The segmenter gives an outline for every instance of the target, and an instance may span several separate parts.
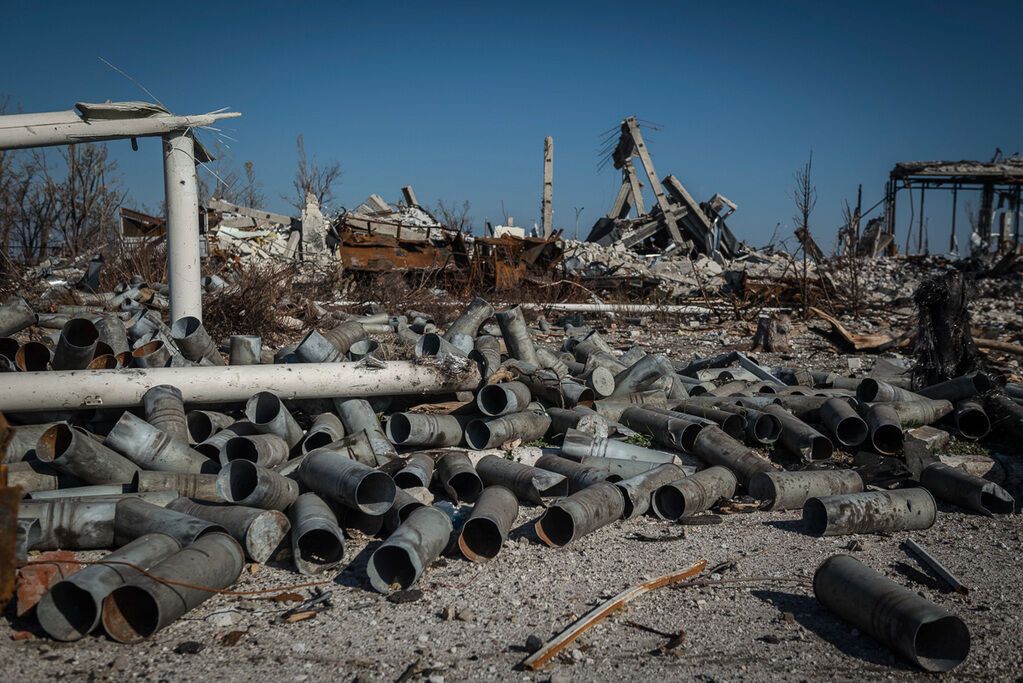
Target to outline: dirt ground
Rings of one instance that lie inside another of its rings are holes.
[[[809,583],[816,567],[830,555],[845,552],[962,617],[971,632],[971,653],[949,679],[1018,680],[1023,667],[1023,592],[1019,584],[1023,560],[1023,518],[1017,515],[989,519],[940,504],[937,523],[929,530],[881,535],[817,538],[803,533],[800,511],[721,515],[721,524],[684,526],[647,517],[613,524],[559,550],[539,543],[531,527],[541,508],[521,508],[518,526],[495,561],[478,565],[450,555],[429,568],[418,584],[422,597],[399,605],[372,591],[365,576],[366,561],[378,542],[354,533],[347,546],[344,570],[321,587],[331,592],[331,607],[313,619],[285,624],[276,617],[293,605],[249,597],[216,596],[145,643],[125,647],[98,635],[70,645],[42,639],[14,641],[10,623],[0,622],[0,655],[9,681],[72,680],[258,680],[291,681],[338,680],[521,681],[911,679],[929,676],[825,609],[814,599]],[[644,595],[588,633],[538,673],[520,670],[530,635],[546,641],[594,605],[640,581],[688,567],[704,558],[710,567],[729,561],[732,568],[704,577],[723,582],[709,587],[667,587]],[[615,337],[621,349],[635,342],[678,359],[715,352],[747,342],[749,329],[730,330],[703,325],[700,329],[654,326]],[[920,581],[920,565],[901,546],[908,537],[922,544],[971,589],[965,596]],[[845,360],[819,337],[800,331],[792,359],[768,359],[824,369],[847,369]],[[236,591],[285,588],[308,580],[284,567],[260,566],[244,571]],[[1019,451],[999,458],[1018,482]],[[685,634],[681,645],[663,653],[672,634]]]

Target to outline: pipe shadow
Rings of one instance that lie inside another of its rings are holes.
[[[534,519],[529,520],[509,531],[508,539],[517,542],[524,537],[529,543],[547,547],[535,532],[535,524],[540,517],[539,516]]]
[[[384,541],[368,543],[335,577],[334,582],[339,585],[357,589],[376,594],[369,581],[367,570],[369,559],[373,553]]]
[[[802,519],[792,519],[790,520],[781,520],[765,521],[765,525],[773,527],[783,531],[793,532],[815,537],[809,530],[809,525]]]
[[[827,610],[814,597],[772,590],[752,590],[751,595],[770,604],[783,613],[790,613],[802,627],[829,643],[844,655],[870,663],[907,672],[918,671],[886,646],[864,633],[855,636],[850,633],[856,627]]]

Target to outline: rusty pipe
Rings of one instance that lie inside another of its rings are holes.
[[[807,500],[827,496],[863,492],[864,483],[858,473],[852,470],[806,470],[804,471],[786,471],[764,472],[756,474],[752,477],[748,485],[749,492],[752,497],[762,501],[770,501],[767,510],[802,509]]]
[[[553,504],[535,524],[535,531],[542,541],[552,547],[561,547],[619,519],[623,516],[625,507],[624,495],[614,484],[607,482],[598,482]]]
[[[129,481],[140,469],[136,464],[105,446],[84,431],[72,427],[65,423],[58,423],[47,429],[39,438],[35,451],[38,460],[51,466],[60,472],[70,475],[81,481],[92,484],[122,483]]]
[[[936,508],[933,495],[925,488],[910,488],[891,491],[865,492],[825,496],[808,499],[803,508],[803,520],[810,534],[824,536],[928,529],[934,524],[936,517]]]
[[[655,490],[651,499],[651,506],[655,515],[660,519],[675,520],[694,515],[711,508],[718,500],[731,498],[735,492],[737,481],[732,471],[724,467],[713,466],[686,477],[662,485]]]
[[[483,562],[493,559],[499,554],[516,519],[518,512],[518,501],[514,492],[500,485],[488,485],[477,500],[469,517],[462,526],[458,539],[458,547],[465,558],[474,562]]]

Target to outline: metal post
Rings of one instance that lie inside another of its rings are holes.
[[[924,207],[926,182],[920,186],[920,212],[917,245],[917,252],[918,254],[923,252],[924,222]]]
[[[953,185],[952,210],[951,230],[949,248],[949,253],[958,253],[958,247],[956,230],[957,204],[958,185]]]
[[[167,208],[167,234],[170,299],[170,315],[172,321],[187,316],[202,319],[200,256],[198,214],[198,194],[193,139],[188,131],[175,131],[164,136],[164,154],[165,188]]]

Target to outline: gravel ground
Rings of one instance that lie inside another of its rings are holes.
[[[481,566],[450,556],[430,567],[417,587],[423,591],[420,599],[397,605],[371,590],[365,577],[366,559],[379,542],[356,535],[347,544],[346,568],[322,587],[332,592],[331,607],[311,620],[282,624],[276,616],[293,605],[248,597],[216,596],[145,643],[125,647],[100,636],[69,645],[42,639],[12,641],[14,629],[6,620],[0,623],[0,656],[12,681],[142,678],[161,682],[191,679],[305,681],[326,679],[380,681],[406,680],[455,681],[471,680],[594,681],[653,679],[743,680],[906,679],[928,676],[820,606],[808,584],[821,560],[844,551],[961,617],[971,630],[972,646],[968,660],[947,677],[1018,681],[1023,662],[1018,633],[1023,632],[1023,591],[1019,586],[1023,540],[1023,519],[1018,515],[989,519],[941,505],[936,525],[927,531],[818,539],[803,533],[799,511],[721,515],[721,524],[686,526],[644,518],[617,523],[556,551],[541,545],[531,528],[541,509],[522,508],[516,529],[497,559]],[[520,670],[530,635],[546,641],[595,604],[643,580],[685,568],[703,558],[710,564],[734,563],[713,587],[663,588],[644,595],[588,633],[540,672]],[[665,331],[642,332],[644,345],[685,358],[691,352],[709,353],[746,338],[746,330]],[[920,565],[900,546],[910,536],[932,552],[971,589],[968,595],[944,592],[919,580]],[[247,567],[236,590],[287,588],[306,579],[282,566]],[[811,359],[815,367],[845,369],[845,362],[815,335],[798,334],[795,362]],[[1018,451],[1002,461],[1019,482]],[[685,634],[682,644],[665,653],[660,650],[674,634]]]

